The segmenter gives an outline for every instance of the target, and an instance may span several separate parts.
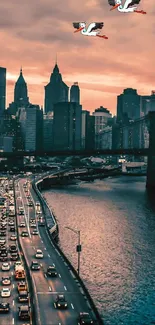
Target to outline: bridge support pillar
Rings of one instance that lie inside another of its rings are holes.
[[[151,189],[155,189],[155,112],[151,111],[153,112],[149,112],[149,119],[150,123],[149,134],[149,151],[148,156],[147,169],[147,173],[146,188]]]

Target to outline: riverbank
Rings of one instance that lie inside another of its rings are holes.
[[[118,176],[114,178],[110,177],[101,181],[97,180],[92,183],[82,182],[80,184],[56,189],[52,189],[43,193],[50,207],[56,216],[59,224],[60,246],[71,261],[73,265],[77,268],[77,255],[76,250],[77,236],[63,227],[66,226],[81,230],[82,253],[81,254],[81,275],[105,321],[105,325],[116,325],[120,324],[133,325],[149,325],[155,320],[154,305],[155,293],[154,289],[155,283],[155,253],[154,251],[155,241],[154,237],[155,221],[154,215],[155,211],[154,203],[149,198],[145,188],[146,177],[138,177]],[[149,277],[145,276],[149,273]]]

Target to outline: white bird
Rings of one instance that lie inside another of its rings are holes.
[[[113,10],[117,8],[117,10],[124,13],[129,12],[134,12],[144,14],[145,14],[147,13],[142,10],[139,11],[135,9],[137,9],[137,6],[133,7],[134,5],[138,5],[139,4],[141,0],[126,0],[123,7],[122,2],[122,0],[108,0],[109,5],[114,6],[109,10]]]
[[[76,28],[76,32],[75,30],[74,33],[79,32],[81,32],[82,35],[89,36],[96,36],[106,39],[108,39],[108,37],[104,35],[99,35],[100,33],[100,31],[95,31],[98,29],[102,29],[104,25],[104,23],[103,22],[95,23],[96,22],[89,24],[88,28],[86,28],[86,23],[84,22],[75,22],[74,24],[73,22],[73,27]]]

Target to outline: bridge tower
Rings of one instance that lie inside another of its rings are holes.
[[[151,111],[150,113],[149,111],[149,151],[148,156],[147,171],[147,175],[146,188],[151,189],[155,189],[155,111]]]

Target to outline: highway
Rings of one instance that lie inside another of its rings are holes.
[[[8,313],[0,313],[0,325],[20,325],[24,322],[18,319],[18,307],[23,304],[18,302],[18,298],[17,283],[20,281],[15,280],[14,273],[14,265],[16,261],[12,261],[10,257],[11,257],[11,255],[9,251],[9,246],[15,244],[18,248],[18,242],[10,239],[11,235],[17,235],[16,220],[15,216],[10,216],[10,214],[4,219],[2,219],[2,210],[5,211],[7,210],[1,208],[0,211],[0,219],[1,217],[0,226],[1,230],[2,228],[3,221],[6,221],[6,236],[4,237],[0,236],[0,239],[4,239],[6,240],[6,244],[5,245],[8,251],[8,257],[6,261],[0,261],[0,291],[4,288],[10,288],[11,292],[11,296],[9,297],[1,297],[0,295],[0,302],[5,303],[5,302],[10,304],[10,312]],[[2,282],[2,277],[6,277],[4,276],[9,276],[11,279],[11,284],[9,285],[3,285]],[[0,186],[1,188],[1,195],[6,196],[5,185],[6,182],[1,182]],[[10,201],[11,199],[14,203],[13,196],[13,195],[8,196],[7,194],[6,199],[6,208],[9,208]],[[2,268],[2,264],[4,263],[8,263],[10,267],[10,270],[3,271]],[[13,226],[14,224],[15,226],[15,231],[11,232],[10,231],[11,221]],[[30,322],[24,321],[25,324],[30,324]],[[19,258],[18,260],[19,262],[21,256],[19,254]]]
[[[38,199],[30,184],[29,187],[29,193],[33,202],[33,206],[29,208],[28,203],[27,195],[23,186],[27,179],[21,179],[16,186],[16,197],[17,211],[22,204],[24,208],[24,215],[18,216],[18,224],[24,221],[26,225],[26,228],[19,228],[20,239],[24,254],[30,267],[32,260],[36,261],[35,254],[37,249],[41,249],[44,254],[44,259],[37,259],[41,266],[40,270],[35,271],[31,270],[31,275],[34,285],[37,302],[38,323],[41,325],[74,325],[78,324],[78,316],[80,312],[86,312],[90,313],[90,307],[83,294],[82,289],[79,284],[75,279],[73,274],[60,254],[50,241],[45,227],[38,227],[37,215],[35,211],[35,204],[38,200]],[[55,309],[54,304],[57,294],[64,294],[69,307],[65,310]],[[48,266],[54,264],[58,273],[58,276],[54,278],[48,278],[45,274]],[[37,227],[39,231],[39,235],[32,235],[33,228],[31,226],[30,220],[35,218]],[[26,229],[28,233],[28,237],[21,237],[21,232]]]

